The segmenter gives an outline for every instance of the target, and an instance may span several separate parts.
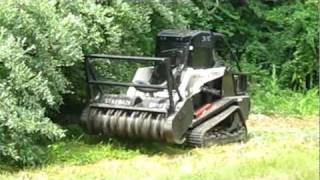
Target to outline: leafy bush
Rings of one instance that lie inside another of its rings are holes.
[[[41,105],[45,103],[52,106],[55,102],[54,97],[51,90],[50,90],[48,81],[43,77],[41,72],[36,72],[28,65],[32,59],[27,53],[32,51],[32,47],[23,50],[24,39],[16,39],[2,28],[0,31],[0,63],[1,67],[0,96],[0,153],[3,158],[20,162],[22,163],[37,162],[41,161],[43,152],[41,146],[49,142],[63,137],[63,131],[51,122],[49,120],[45,115],[45,108]]]

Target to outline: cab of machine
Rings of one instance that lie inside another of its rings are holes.
[[[195,69],[205,68],[212,67],[214,64],[213,54],[214,42],[214,37],[211,32],[207,31],[189,30],[166,30],[161,32],[157,35],[156,52],[156,57],[174,57],[173,65],[184,64]]]

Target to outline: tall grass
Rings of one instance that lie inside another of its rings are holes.
[[[281,89],[276,76],[275,69],[271,78],[264,78],[262,82],[253,86],[251,89],[252,105],[252,113],[258,113],[271,114],[295,116],[308,116],[317,115],[319,112],[319,89],[317,88],[305,91],[293,91],[289,89]]]
[[[318,89],[313,89],[306,92],[295,92],[287,90],[282,90],[278,89],[276,93],[268,92],[270,91],[258,90],[252,94],[252,112],[257,113],[271,114],[284,115],[303,116],[307,116],[316,115],[319,111],[319,104]]]

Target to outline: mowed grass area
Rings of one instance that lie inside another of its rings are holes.
[[[109,140],[103,141],[96,137],[81,136],[58,143],[51,146],[47,163],[41,167],[26,168],[22,170],[4,169],[0,170],[0,179],[121,179],[214,179],[222,180],[229,179],[306,179],[310,180],[319,179],[319,124],[318,117],[291,118],[277,117],[269,117],[261,115],[252,115],[248,121],[247,120],[250,138],[247,142],[216,146],[205,148],[194,148],[143,141],[137,142],[131,142],[124,140]]]

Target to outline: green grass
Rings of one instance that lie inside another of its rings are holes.
[[[71,164],[78,165],[87,164],[102,159],[109,159],[128,160],[140,155],[147,155],[151,156],[157,154],[181,154],[187,149],[181,146],[166,144],[161,144],[157,142],[139,141],[130,142],[130,141],[122,139],[123,140],[104,140],[98,137],[86,137],[82,139],[69,139],[55,144],[50,146],[48,154],[47,164],[58,164],[64,162]]]
[[[314,180],[319,179],[319,146],[318,142],[319,136],[318,122],[317,117],[311,117],[302,119],[294,118],[272,117],[257,115],[252,115],[248,122],[248,126],[250,133],[250,139],[244,143],[237,143],[220,146],[215,146],[208,148],[194,148],[144,141],[136,141],[132,142],[125,140],[102,140],[98,137],[80,136],[76,136],[50,146],[48,159],[46,164],[41,167],[30,167],[23,169],[2,169],[0,172],[0,179],[121,179],[222,179],[307,179]]]
[[[275,85],[270,88],[256,88],[252,93],[252,101],[253,107],[252,111],[255,113],[271,114],[274,115],[274,114],[286,116],[295,116],[300,117],[314,115],[319,115],[319,94],[318,96],[319,90],[317,89],[312,89],[308,91],[304,92],[296,92],[288,90],[279,89],[278,85]]]

